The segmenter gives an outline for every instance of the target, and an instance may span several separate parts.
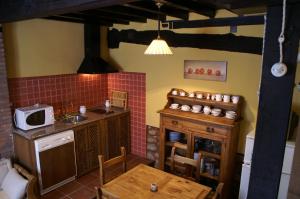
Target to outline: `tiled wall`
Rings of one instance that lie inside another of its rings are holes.
[[[108,92],[110,97],[112,90],[127,91],[128,93],[128,105],[131,111],[131,145],[132,153],[145,157],[146,155],[146,136],[145,105],[146,98],[145,77],[145,73],[114,73],[108,75]]]
[[[19,78],[10,78],[9,81],[10,98],[12,103],[13,108],[26,106],[30,106],[37,103],[45,103],[54,106],[55,112],[56,114],[60,114],[66,111],[69,112],[78,111],[80,105],[86,105],[88,108],[91,107],[102,105],[107,97],[107,75],[102,75],[73,74],[69,75],[61,75],[37,77]]]
[[[33,105],[36,103],[45,103],[53,106],[57,115],[66,110],[62,106],[67,108],[66,112],[77,111],[80,105],[86,105],[88,108],[96,106],[103,105],[105,100],[111,95],[112,90],[128,91],[128,106],[131,111],[131,149],[132,153],[146,157],[146,137],[145,114],[145,74],[139,73],[113,73],[115,74],[87,75],[79,75],[75,74],[37,77],[19,78],[10,78],[8,82],[9,84],[10,98],[13,108]]]
[[[10,111],[9,100],[6,70],[4,52],[3,42],[2,35],[2,28],[0,23],[0,156],[5,156],[7,157],[11,155],[13,150],[11,137],[12,129],[12,120]]]

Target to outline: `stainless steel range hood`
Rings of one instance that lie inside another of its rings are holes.
[[[90,74],[94,74],[109,73],[118,72],[118,70],[100,57],[100,26],[93,24],[84,24],[84,44],[85,56],[77,72],[78,73]]]

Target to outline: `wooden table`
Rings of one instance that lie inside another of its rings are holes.
[[[158,169],[153,168],[143,164],[139,164],[139,165],[130,170],[111,181],[104,185],[103,188],[108,191],[118,196],[122,199],[162,199],[204,199],[208,194],[211,190],[211,188],[194,182],[174,175],[170,174]],[[158,186],[158,192],[151,192],[150,187],[151,183],[156,183]]]

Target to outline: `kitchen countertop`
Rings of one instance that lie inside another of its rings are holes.
[[[88,111],[86,112],[85,116],[87,116],[87,119],[78,123],[75,124],[71,123],[66,123],[62,121],[58,120],[52,125],[47,126],[38,128],[31,130],[25,131],[20,129],[14,128],[13,133],[17,134],[27,139],[32,140],[40,138],[49,135],[72,129],[75,127],[90,123],[99,120],[107,118],[118,115],[124,113],[129,112],[128,108],[127,110],[126,110],[119,108],[112,107],[111,109],[114,113],[105,114],[101,114]]]

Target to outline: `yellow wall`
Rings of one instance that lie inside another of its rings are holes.
[[[261,70],[261,56],[252,54],[189,48],[172,48],[174,56],[145,56],[143,53],[147,47],[143,45],[121,43],[120,48],[102,52],[102,57],[122,67],[124,71],[135,72],[146,72],[146,124],[159,127],[159,115],[156,111],[164,107],[166,103],[166,95],[169,90],[174,87],[180,88],[190,91],[200,90],[211,92],[231,93],[244,96],[245,101],[243,111],[243,119],[240,135],[239,152],[243,152],[245,137],[246,133],[255,128],[258,102],[257,92],[259,85]],[[4,25],[4,39],[6,46],[9,77],[20,77],[63,74],[75,73],[83,57],[83,26],[79,24],[37,19]],[[228,61],[226,82],[207,81],[186,79],[183,78],[183,64],[184,60],[207,60]],[[174,30],[175,32],[184,33],[208,33],[221,34],[229,32],[229,27],[224,28],[209,28],[187,29]],[[148,20],[148,24],[136,23],[132,23],[128,26],[124,26],[118,25],[113,28],[123,29],[152,30],[157,28],[157,21]],[[257,36],[262,36],[263,32],[263,26],[240,26],[236,35]],[[294,106],[300,114],[300,92],[296,91],[294,95]],[[223,11],[218,13],[218,17],[229,16],[227,12]],[[300,82],[300,71],[298,68],[296,82]],[[195,19],[202,19],[196,15],[190,16]]]
[[[5,24],[4,27],[5,48],[7,57],[6,56],[9,77],[18,77],[39,76],[46,75],[67,74],[76,72],[77,69],[83,58],[83,25],[74,23],[61,22],[50,20],[37,19],[33,20],[28,20],[15,23]]]
[[[110,50],[111,59],[123,67],[125,71],[129,71],[142,72],[146,73],[146,124],[159,127],[159,115],[156,111],[162,109],[166,103],[166,94],[173,88],[181,88],[188,91],[202,91],[228,93],[244,96],[245,104],[243,110],[243,119],[240,135],[240,144],[239,151],[243,152],[245,136],[249,131],[255,128],[258,101],[257,92],[259,85],[261,70],[261,56],[252,54],[210,50],[205,49],[185,48],[172,48],[174,56],[148,56],[143,54],[147,46],[133,44],[121,43],[120,48]],[[184,60],[206,60],[227,61],[227,82],[222,82],[198,80],[184,79],[183,74],[183,68]],[[206,28],[173,30],[176,32],[185,33],[206,33],[223,34],[229,32],[229,27],[224,28]],[[263,26],[249,26],[247,27],[238,27],[238,31],[237,35],[262,36],[263,32]],[[155,29],[157,21],[151,21],[145,24],[132,23],[130,27],[124,26],[115,26],[115,28],[122,29],[126,29],[133,28],[139,30]],[[228,14],[220,12],[217,17]],[[191,17],[196,19],[196,16]]]

